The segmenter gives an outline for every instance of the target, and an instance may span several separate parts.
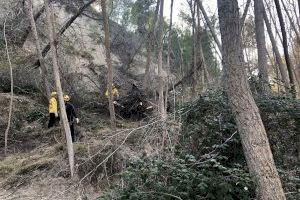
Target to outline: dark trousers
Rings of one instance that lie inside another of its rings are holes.
[[[50,113],[49,112],[50,116],[48,124],[48,128],[50,128],[54,126],[56,120],[55,113]]]
[[[71,135],[72,139],[72,142],[75,142],[75,134],[74,127],[74,123],[71,123],[70,126]]]

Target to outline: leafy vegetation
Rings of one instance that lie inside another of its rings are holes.
[[[123,184],[114,186],[102,196],[98,200],[111,199],[229,199],[251,199],[255,198],[255,186],[248,172],[242,148],[233,116],[228,105],[226,95],[221,92],[208,92],[200,97],[192,103],[188,103],[181,108],[179,112],[183,118],[183,128],[180,141],[180,145],[177,146],[175,155],[171,154],[148,157],[136,158],[131,161],[125,171],[120,174]],[[287,199],[297,199],[299,195],[300,180],[299,177],[299,169],[290,166],[296,166],[295,161],[289,158],[296,158],[296,145],[288,142],[295,139],[297,132],[297,116],[299,119],[299,113],[295,112],[295,107],[299,101],[274,95],[273,97],[262,97],[256,98],[272,147],[274,154],[285,189],[289,194]],[[288,133],[286,130],[287,125],[290,127]]]
[[[127,169],[121,176],[126,184],[124,188],[118,187],[114,190],[99,198],[99,200],[110,199],[184,199],[188,200],[205,198],[210,199],[251,199],[254,195],[254,186],[248,173],[240,165],[230,168],[224,166],[216,159],[212,159],[204,163],[198,163],[194,156],[190,155],[178,155],[174,158],[158,158],[160,157],[139,159],[132,161]]]

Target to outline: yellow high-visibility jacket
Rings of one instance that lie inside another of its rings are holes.
[[[49,113],[57,113],[57,102],[56,98],[52,97],[51,96],[49,103]]]
[[[112,93],[113,97],[119,97],[119,93],[117,89],[117,88],[114,87],[112,90]],[[105,93],[105,96],[108,97],[109,95],[108,88]]]

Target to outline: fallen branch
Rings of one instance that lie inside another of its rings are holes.
[[[176,86],[177,88],[178,86],[183,84],[189,80],[190,80],[190,79],[193,75],[196,72],[192,69],[194,68],[192,68],[189,73],[185,76],[179,81],[173,85],[171,86],[173,87],[169,87],[168,92],[170,92],[174,90],[175,90]],[[199,63],[197,68],[196,71],[199,71],[201,69],[203,61],[201,61],[200,65]]]
[[[13,101],[13,78],[12,65],[8,49],[8,45],[5,30],[6,32],[6,22],[7,18],[6,16],[3,27],[3,32],[5,44],[6,51],[7,57],[9,64],[10,69],[11,87],[11,93],[9,109],[9,114],[7,127],[5,133],[5,148],[4,150],[6,156],[7,154],[7,149],[8,133],[10,129],[12,113]]]

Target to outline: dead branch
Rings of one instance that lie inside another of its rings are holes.
[[[11,93],[9,109],[9,114],[7,127],[5,133],[5,156],[7,153],[7,149],[8,133],[10,129],[12,113],[13,101],[13,78],[12,65],[8,49],[8,45],[5,30],[6,32],[6,22],[7,18],[6,16],[3,27],[3,32],[5,44],[6,51],[7,57],[9,64],[10,69],[11,87]]]

